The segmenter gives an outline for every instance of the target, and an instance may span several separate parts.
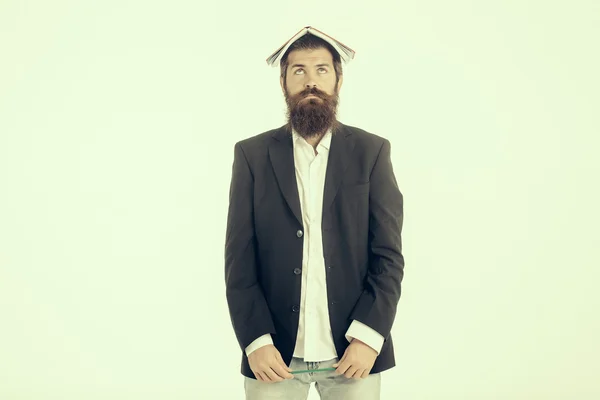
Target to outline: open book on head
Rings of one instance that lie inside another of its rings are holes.
[[[268,65],[275,67],[279,66],[281,59],[290,46],[298,39],[307,34],[312,34],[328,42],[339,54],[343,62],[347,64],[354,58],[355,51],[337,40],[311,26],[308,26],[303,28],[270,56],[268,57],[266,61]]]

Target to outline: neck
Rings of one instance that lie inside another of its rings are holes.
[[[300,136],[305,139],[305,141],[314,147],[316,147],[323,137],[324,137],[328,130],[326,130],[323,132],[315,134],[309,135],[311,136],[304,135],[299,132],[296,129],[295,132]]]
[[[318,144],[324,135],[325,134],[322,134],[308,138],[305,138],[306,141],[311,145],[316,148]]]

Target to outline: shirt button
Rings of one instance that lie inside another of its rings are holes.
[[[294,312],[299,312],[300,308],[298,305],[293,305],[292,310]]]
[[[298,275],[301,274],[301,270],[300,268],[296,268],[293,270],[294,274]]]
[[[301,238],[303,236],[303,232],[302,230],[298,230],[296,234],[298,238]]]

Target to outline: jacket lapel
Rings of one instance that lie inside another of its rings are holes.
[[[272,136],[275,140],[271,141],[269,148],[269,157],[274,170],[279,187],[292,212],[300,224],[303,225],[302,220],[301,210],[295,170],[292,137],[291,131],[285,126],[276,130]]]
[[[269,147],[269,157],[274,170],[279,187],[292,212],[300,224],[303,225],[302,220],[301,209],[295,171],[292,137],[291,131],[284,125],[275,131],[272,136],[274,138]],[[323,202],[323,212],[327,212],[336,195],[354,149],[355,142],[352,138],[350,130],[340,123],[332,136],[326,175]]]
[[[333,201],[344,176],[352,153],[354,149],[355,143],[351,135],[351,131],[344,125],[339,123],[332,137],[328,161],[324,192],[323,205],[323,213],[327,212]]]

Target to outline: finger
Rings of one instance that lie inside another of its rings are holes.
[[[273,369],[269,368],[263,372],[270,378],[271,382],[276,382],[283,381],[283,377],[282,379]]]
[[[363,378],[363,379],[368,377],[370,373],[370,368],[369,370],[368,368],[364,370],[361,377]]]
[[[272,367],[273,369],[278,375],[279,376],[284,379],[289,379],[293,378],[293,376],[290,372],[289,373],[285,367],[278,364],[277,365]]]
[[[264,377],[260,372],[257,371],[255,372],[254,373],[258,381],[265,382],[265,378]]]
[[[292,370],[292,369],[288,367],[288,366],[284,361],[280,353],[278,352],[276,355],[277,360],[281,363],[280,364],[287,372],[291,372]]]
[[[345,373],[346,378],[352,379],[351,378],[353,377],[357,370],[357,368],[353,366],[351,366]]]
[[[278,375],[285,379],[290,379],[294,377],[290,372],[292,371],[285,363],[282,359],[279,363],[272,367],[276,372]]]
[[[347,357],[347,353],[344,353],[343,357],[336,363],[332,366],[336,368],[336,372],[341,373],[347,369],[347,365],[346,363]]]
[[[346,358],[346,353],[347,355],[346,351],[343,356],[337,363],[333,364],[334,365],[332,366],[337,368],[339,364],[340,365]]]
[[[337,365],[336,370],[335,372],[339,374],[343,374],[347,369],[348,367],[349,366],[344,363],[338,363],[340,364],[335,364]]]
[[[267,371],[260,371],[261,375],[263,378],[263,382],[268,383],[272,383],[272,379],[270,378],[266,372]]]
[[[358,379],[362,379],[362,376],[364,372],[364,369],[358,368],[356,372],[353,374],[352,378],[358,380]]]
[[[341,362],[337,368],[336,372],[337,372],[340,374],[345,374],[352,364],[348,361],[350,360],[346,360],[343,362]]]

